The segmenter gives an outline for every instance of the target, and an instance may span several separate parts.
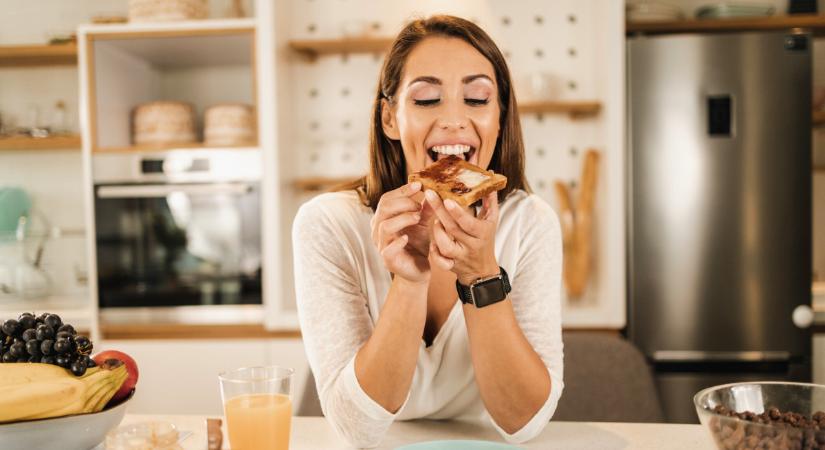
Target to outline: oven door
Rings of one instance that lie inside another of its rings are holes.
[[[100,184],[95,186],[95,212],[99,303],[101,308],[173,307],[199,305],[261,305],[261,284],[260,188],[258,182],[223,182],[219,183],[161,184]]]

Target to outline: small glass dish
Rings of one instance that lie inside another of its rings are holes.
[[[182,448],[178,444],[180,435],[176,426],[172,423],[156,421],[151,421],[121,426],[107,435],[105,442],[105,450],[178,450]]]
[[[718,449],[795,448],[825,448],[825,404],[825,386],[816,384],[784,382],[742,382],[711,387],[698,392],[694,397],[694,405],[701,423],[709,432]],[[739,414],[749,412],[750,420],[715,411],[717,407]],[[790,422],[801,422],[803,418],[812,419],[816,421],[808,427],[793,426]]]

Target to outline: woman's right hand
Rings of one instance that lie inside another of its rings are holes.
[[[429,218],[432,214],[432,210],[411,198],[422,190],[420,182],[414,182],[383,194],[378,203],[375,214],[371,220],[372,239],[381,254],[383,261],[388,270],[397,276],[413,282],[424,282],[429,281],[430,269],[428,258],[429,242],[419,242],[429,233],[418,233],[414,228],[428,222]]]

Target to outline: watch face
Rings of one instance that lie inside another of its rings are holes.
[[[476,307],[483,307],[500,301],[506,299],[506,294],[503,281],[501,278],[496,278],[473,285],[472,288],[473,295]]]

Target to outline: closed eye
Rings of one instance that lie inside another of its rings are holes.
[[[414,104],[418,106],[429,106],[437,104],[440,100],[438,97],[434,99],[418,100],[414,100]]]
[[[480,106],[485,105],[489,103],[489,98],[487,99],[481,99],[465,98],[465,103],[466,103],[473,106]]]

